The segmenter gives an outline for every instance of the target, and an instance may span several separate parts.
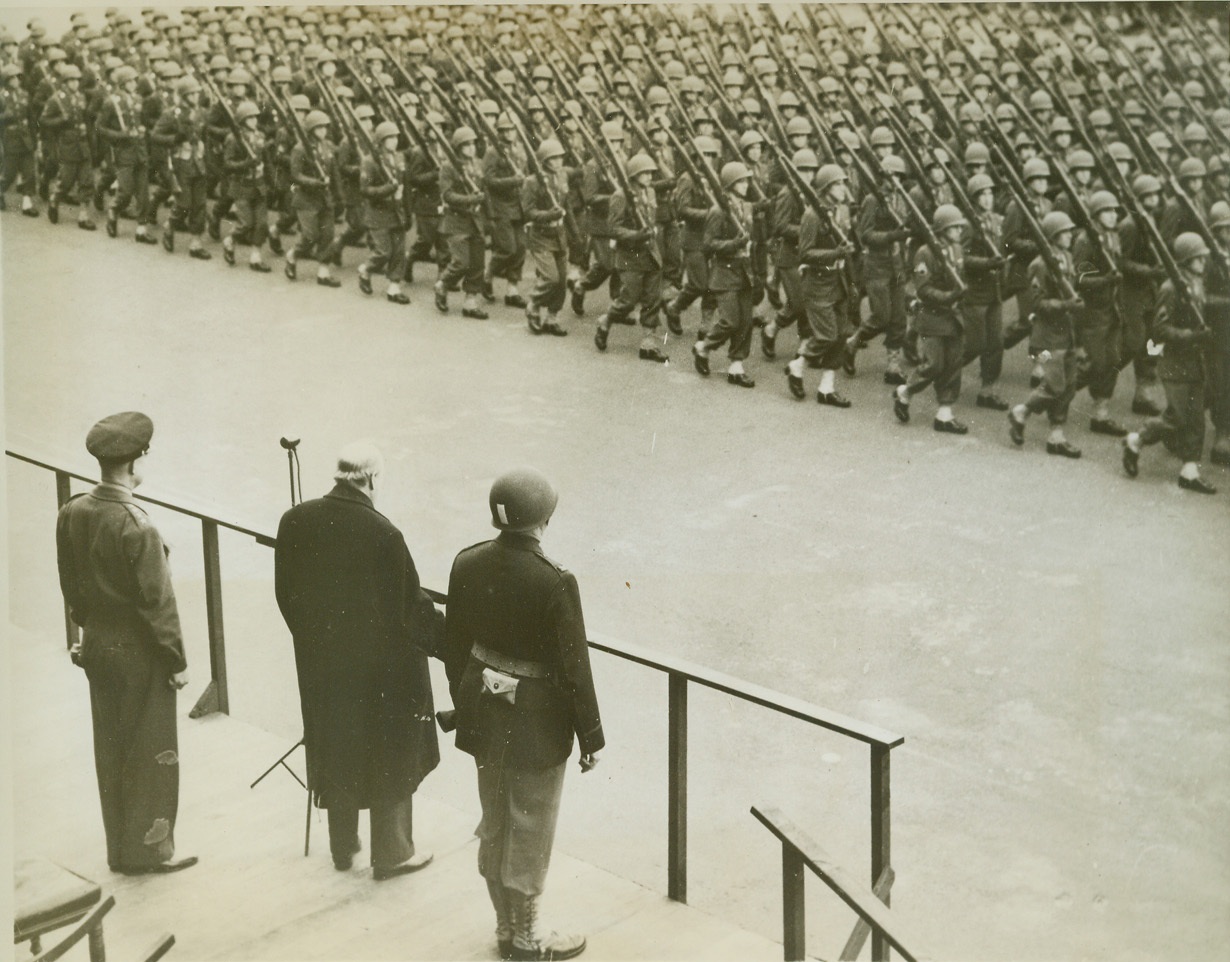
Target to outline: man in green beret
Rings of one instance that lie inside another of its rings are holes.
[[[165,544],[143,510],[134,502],[133,491],[141,482],[154,425],[140,412],[124,412],[100,420],[89,432],[85,447],[98,460],[102,481],[88,493],[75,496],[64,505],[57,518],[57,547],[60,584],[74,622],[83,630],[70,655],[86,673],[90,688],[96,767],[110,869],[128,875],[174,872],[196,864],[196,856],[175,858],[174,834],[179,790],[176,695],[188,682],[186,659]]]

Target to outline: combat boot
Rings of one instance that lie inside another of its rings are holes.
[[[511,959],[521,962],[544,962],[548,960],[564,960],[574,958],[583,953],[587,944],[585,937],[580,935],[563,935],[553,931],[543,936],[538,935],[538,897],[525,895],[508,889],[514,904],[514,929]]]
[[[57,224],[59,220],[59,198],[58,191],[51,190],[48,200],[47,214],[48,220],[51,224]]]
[[[498,952],[501,960],[508,960],[512,959],[514,928],[512,901],[516,895],[499,883],[487,880],[488,891],[496,914],[496,933]]]
[[[884,383],[892,385],[902,385],[906,383],[906,375],[902,369],[903,355],[902,350],[890,350],[888,354],[887,363],[883,378]]]

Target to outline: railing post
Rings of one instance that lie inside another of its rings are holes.
[[[871,883],[874,887],[884,870],[891,866],[891,810],[890,749],[884,745],[876,744],[871,746]],[[872,932],[872,962],[887,962],[890,952],[888,942],[878,933]],[[891,891],[887,887],[880,897],[886,906],[891,904]]]
[[[58,470],[55,472],[57,503],[59,509],[71,498],[71,479],[66,472]],[[63,604],[66,638],[66,647],[71,650],[79,639],[79,629],[72,619],[68,603],[66,599]]]
[[[669,677],[668,707],[668,895],[671,900],[687,903],[687,710],[688,682],[686,676],[670,672]]]
[[[805,866],[801,854],[794,846],[783,840],[782,845],[783,917],[783,945],[785,962],[801,962],[806,958],[805,893]]]
[[[227,682],[226,657],[223,622],[221,574],[217,521],[202,519],[202,537],[204,565],[207,622],[209,642],[211,677],[209,684],[190,713],[190,717],[197,718],[215,712],[229,714],[229,694]]]

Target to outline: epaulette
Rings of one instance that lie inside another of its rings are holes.
[[[138,506],[134,503],[126,501],[122,503],[137,527],[141,528],[150,526],[150,522],[147,514]]]
[[[568,569],[563,565],[548,556],[544,554],[538,555],[547,563],[553,567],[556,571],[562,574],[569,573]]]

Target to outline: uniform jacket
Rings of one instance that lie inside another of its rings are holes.
[[[30,102],[27,93],[19,87],[16,91],[5,87],[0,93],[0,115],[3,125],[5,150],[12,152],[34,149],[34,137],[31,129]]]
[[[136,646],[154,654],[169,674],[187,669],[176,602],[167,561],[169,551],[143,509],[136,504],[128,488],[103,482],[87,494],[76,496],[66,503],[58,515],[56,535],[60,585],[74,622],[83,628],[82,659],[89,660],[91,649]]]
[[[1151,339],[1164,347],[1158,363],[1158,374],[1164,381],[1179,382],[1204,382],[1208,376],[1211,339],[1206,336],[1198,336],[1202,328],[1197,317],[1184,300],[1179,297],[1172,282],[1168,278],[1161,286],[1150,332]],[[1188,285],[1188,293],[1203,313],[1206,299],[1203,279],[1184,276]]]
[[[144,135],[140,133],[141,122],[139,98],[122,91],[115,91],[104,102],[97,124],[100,137],[112,147],[113,164],[117,167],[132,166],[145,163],[148,159]]]
[[[203,155],[204,148],[203,141],[204,111],[199,107],[192,109],[185,105],[172,104],[164,110],[150,136],[150,140],[169,152],[181,177],[186,172],[199,176],[204,176]]]
[[[293,638],[312,786],[327,808],[332,795],[366,809],[376,800],[403,800],[438,763],[439,757],[427,655],[438,651],[443,619],[420,586],[419,577],[401,532],[373,506],[368,496],[341,481],[326,496],[292,507],[281,518],[275,552],[275,589],[278,605]]]
[[[586,216],[582,227],[590,237],[599,238],[610,237],[609,218],[609,203],[616,186],[607,178],[605,173],[596,160],[592,159],[585,163],[581,177],[581,194],[585,204]]]
[[[482,183],[488,194],[490,215],[493,220],[523,221],[523,214],[520,199],[520,189],[523,183],[526,160],[523,147],[519,144],[500,144],[500,151],[490,147],[482,159]],[[517,168],[512,167],[502,154],[507,154]]]
[[[621,189],[612,194],[608,207],[608,232],[615,240],[614,266],[617,270],[648,272],[661,270],[661,255],[656,237],[656,197],[653,187],[640,192],[635,201],[635,212]]]
[[[954,284],[948,269],[929,245],[923,244],[915,254],[913,272],[913,278],[916,295],[921,303],[920,309],[912,324],[914,331],[921,336],[957,336],[963,331],[962,315],[957,305],[962,293]],[[941,240],[945,260],[956,269],[958,275],[964,281],[964,253],[960,244],[944,244]]]
[[[481,171],[476,160],[466,164],[466,177],[451,163],[443,164],[440,171],[440,195],[445,209],[440,227],[445,236],[481,236],[480,218],[485,197],[479,188],[481,181]]]
[[[1009,203],[1005,211],[1003,227],[1003,240],[1005,251],[1009,257],[1005,293],[1011,294],[1021,290],[1028,284],[1029,266],[1039,254],[1038,245],[1026,222],[1026,215],[1014,198]],[[1030,200],[1035,220],[1040,223],[1043,217],[1053,209],[1052,201],[1044,196],[1032,196]]]
[[[89,161],[89,150],[85,126],[86,99],[83,93],[71,94],[63,88],[50,98],[44,108],[41,120],[41,128],[48,143],[54,143],[59,163],[77,163]]]
[[[1073,254],[1076,276],[1076,289],[1089,309],[1085,314],[1095,312],[1103,316],[1119,307],[1120,280],[1111,272],[1120,272],[1122,258],[1119,234],[1115,231],[1100,231],[1101,248],[1087,230],[1082,230],[1076,235],[1073,246]]]
[[[403,183],[405,171],[403,154],[397,151],[391,154],[382,150],[381,159],[387,174],[373,156],[365,155],[361,163],[360,189],[365,201],[365,225],[371,230],[390,230],[405,229],[407,225],[402,201],[394,199],[398,187]]]
[[[527,248],[532,251],[567,251],[566,231],[561,213],[551,214],[556,205],[539,183],[537,176],[531,174],[525,178],[522,184],[520,205],[527,224]],[[567,203],[564,199],[567,186],[567,173],[561,169],[558,175],[554,193],[560,205]],[[558,210],[564,210],[561,205]]]
[[[845,242],[810,206],[802,212],[799,226],[798,261],[808,268],[802,273],[804,297],[808,302],[834,304],[846,298],[853,288],[850,261],[836,250]],[[840,227],[843,221],[848,235],[851,218],[848,208],[844,206],[831,210],[830,217]]]
[[[1030,338],[1031,349],[1037,351],[1046,350],[1050,351],[1069,350],[1075,347],[1074,321],[1076,310],[1066,305],[1062,289],[1046,263],[1045,258],[1040,254],[1029,264],[1028,277],[1037,297]],[[1060,269],[1070,284],[1074,284],[1074,265],[1070,252],[1054,247],[1053,252]]]
[[[592,677],[578,585],[572,573],[545,557],[537,540],[524,534],[504,533],[494,540],[471,546],[456,556],[450,577],[444,658],[453,701],[457,711],[457,747],[476,756],[506,745],[510,766],[538,770],[565,762],[577,738],[582,753],[596,753],[605,743]],[[501,655],[546,667],[546,678],[521,678],[514,706],[481,694],[483,664],[471,654],[476,643]]]
[[[440,169],[435,158],[426,154],[421,148],[415,148],[409,155],[407,174],[407,182],[412,191],[411,202],[412,213],[417,217],[439,217],[442,212],[439,187]]]
[[[1004,264],[1001,258],[1003,239],[1003,216],[995,211],[984,211],[980,209],[976,212],[987,240],[985,244],[977,232],[970,231],[964,258],[965,276],[968,287],[964,302],[970,305],[983,305],[998,304],[1002,299],[1001,291]]]
[[[865,280],[879,280],[901,276],[905,270],[903,241],[894,235],[898,223],[908,225],[910,216],[899,196],[894,192],[886,195],[887,208],[875,194],[870,193],[864,198],[857,221],[857,234],[864,251],[863,265]]]
[[[742,235],[739,228],[719,205],[714,205],[707,214],[704,229],[703,249],[710,258],[709,271],[709,290],[714,291],[751,290],[757,282],[751,251],[756,230],[755,224],[749,224],[753,232],[752,238]],[[733,196],[729,199],[732,204],[742,203],[746,210],[746,221],[752,221],[752,205]]]
[[[685,172],[679,177],[672,199],[678,217],[682,225],[680,237],[682,251],[698,251],[703,249],[704,229],[710,206],[705,192],[693,179],[691,173]]]
[[[265,186],[265,169],[264,162],[265,140],[260,131],[245,131],[242,143],[238,134],[232,132],[225,142],[223,153],[223,163],[228,176],[227,189],[230,196],[238,201],[254,199]]]
[[[784,184],[775,197],[770,223],[770,233],[776,267],[784,269],[796,269],[799,264],[799,244],[800,224],[804,207],[801,199],[790,184]]]
[[[319,210],[331,206],[332,199],[328,174],[333,167],[334,145],[327,139],[323,142],[313,137],[311,156],[302,143],[296,143],[290,154],[290,177],[294,187],[294,204],[297,209]]]

